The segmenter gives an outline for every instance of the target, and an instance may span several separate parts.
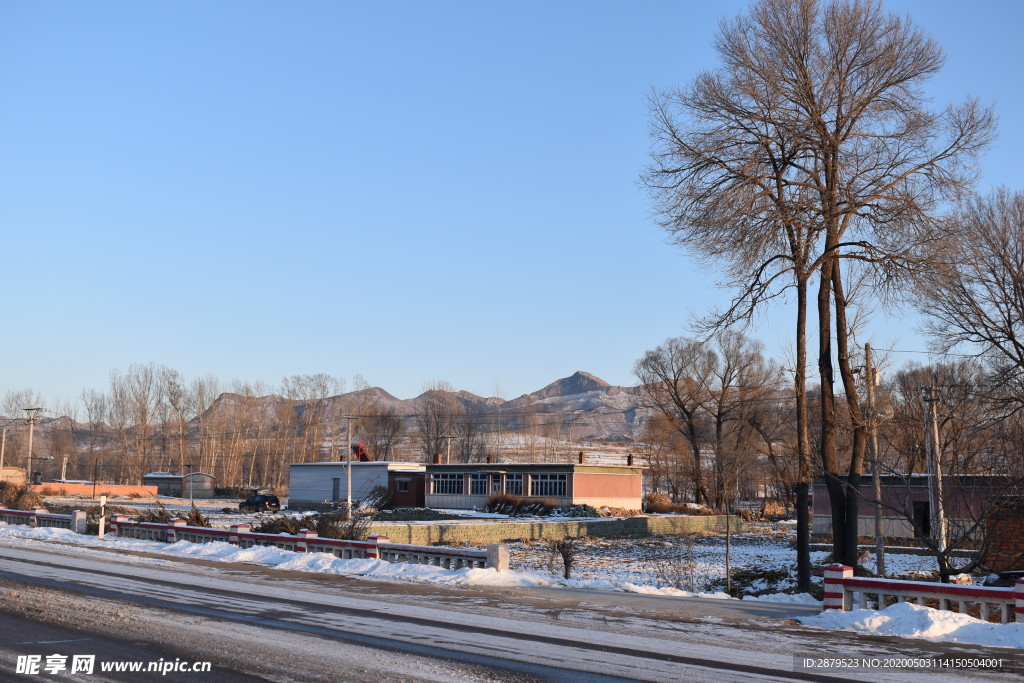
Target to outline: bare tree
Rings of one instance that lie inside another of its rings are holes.
[[[641,439],[644,445],[641,455],[648,468],[646,474],[650,482],[649,491],[654,492],[665,492],[673,503],[684,503],[693,491],[691,484],[695,479],[694,473],[689,455],[690,451],[680,433],[663,414],[655,413],[645,421],[641,433]]]
[[[652,351],[648,351],[635,365],[634,372],[639,380],[648,406],[657,410],[677,432],[689,448],[694,486],[695,503],[711,503],[704,479],[703,446],[705,439],[702,435],[707,416],[702,406],[706,400],[705,387],[711,383],[717,358],[711,348],[695,340],[682,338],[672,338]]]
[[[4,416],[11,418],[23,418],[25,414],[22,409],[29,407],[40,407],[44,405],[41,394],[31,389],[26,389],[22,390],[7,390],[0,401],[0,409]]]
[[[753,423],[759,404],[774,398],[779,375],[777,366],[764,358],[761,344],[735,331],[722,331],[707,343],[683,338],[670,339],[637,362],[635,370],[649,405],[655,409],[686,443],[690,452],[692,473],[697,500],[719,508],[732,502],[744,476],[755,470],[757,432]],[[707,480],[706,464],[710,465],[711,481]]]
[[[795,287],[797,303],[795,388],[800,479],[798,490],[798,577],[801,588],[809,585],[808,527],[805,502],[810,472],[805,370],[807,285],[813,273],[818,273],[819,367],[823,389],[820,455],[826,473],[837,473],[833,380],[832,311],[835,304],[838,361],[851,415],[859,415],[848,346],[847,299],[838,259],[855,259],[878,273],[880,283],[915,263],[916,248],[938,236],[936,216],[943,201],[968,189],[974,176],[973,158],[991,139],[994,126],[991,112],[972,101],[936,113],[928,110],[921,85],[942,67],[943,57],[938,44],[904,18],[886,14],[876,1],[758,0],[748,14],[723,24],[715,43],[722,66],[697,78],[688,88],[656,95],[653,102],[654,162],[644,176],[664,226],[682,246],[726,267],[727,283],[739,289],[732,307],[712,323],[722,324],[749,317],[754,309],[786,287]],[[831,484],[837,557],[854,563],[857,546],[845,538],[847,511],[856,501],[864,445],[863,427],[857,423],[847,489]]]
[[[995,537],[992,530],[1011,510],[999,503],[1000,499],[1020,500],[1024,491],[1024,465],[1019,456],[1021,422],[1018,414],[1007,416],[1000,410],[1001,401],[987,390],[986,369],[976,362],[964,360],[927,366],[909,364],[883,386],[892,415],[882,430],[886,454],[884,467],[893,483],[881,502],[884,508],[902,519],[936,560],[941,580],[946,583],[951,575],[983,566]],[[931,506],[940,494],[931,488],[925,449],[923,387],[937,387],[940,398],[936,403],[938,441],[936,448],[943,478],[941,503],[946,513],[942,532],[931,524],[935,511]],[[958,557],[964,549],[973,550],[969,559]]]
[[[482,406],[478,402],[463,407],[462,414],[456,422],[455,433],[457,437],[458,459],[462,463],[481,462],[486,460],[488,442],[487,438],[488,422]]]
[[[943,351],[949,351],[962,344],[974,345],[996,371],[993,377],[995,384],[1009,390],[1009,396],[1024,406],[1024,194],[1002,188],[985,197],[976,197],[964,205],[953,219],[955,234],[939,246],[936,267],[922,275],[922,288],[915,290],[917,306],[929,317],[928,328]]]
[[[379,404],[372,404],[362,410],[362,415],[360,419],[361,428],[366,437],[366,441],[369,446],[370,457],[374,460],[385,461],[391,460],[395,445],[404,428],[404,421],[396,412],[393,407],[384,407]]]
[[[416,419],[419,436],[420,447],[428,461],[435,453],[447,453],[450,439],[454,437],[463,413],[463,407],[455,395],[450,384],[444,381],[436,381],[427,385],[424,392],[419,398],[419,407]]]

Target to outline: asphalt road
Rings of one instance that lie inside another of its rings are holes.
[[[116,649],[125,645],[101,614],[123,614],[134,642],[148,643],[153,651],[130,659],[168,658],[164,651],[181,652],[189,659],[216,661],[218,669],[205,680],[491,680],[498,681],[729,680],[879,680],[878,671],[827,674],[794,669],[794,655],[930,656],[937,653],[978,655],[981,649],[809,630],[784,619],[810,611],[807,607],[549,589],[448,590],[418,585],[376,583],[349,578],[281,571],[253,566],[145,557],[137,554],[87,551],[59,545],[3,540],[0,551],[0,610],[17,613],[19,589],[46,608],[16,616],[28,621],[66,621],[57,625],[73,633],[99,634],[109,639],[110,657],[127,658]],[[1011,680],[1005,673],[895,672],[885,680]],[[26,654],[46,636],[10,638],[11,630],[0,630],[0,662],[9,673],[9,656]],[[101,615],[93,620],[82,617],[91,610]],[[204,680],[201,673],[188,680]]]

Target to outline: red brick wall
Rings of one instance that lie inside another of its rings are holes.
[[[95,487],[91,484],[44,483],[33,488],[33,492],[39,495],[51,496],[72,495],[94,496],[94,491],[96,496],[104,495],[109,496],[126,496],[137,495],[143,497],[157,497],[157,486],[142,486],[97,484]]]
[[[393,472],[389,474],[388,485],[393,507],[425,507],[425,484],[426,478],[424,473]],[[400,492],[396,489],[398,479],[408,479],[408,492]]]
[[[619,474],[585,473],[576,472],[573,477],[573,483],[571,495],[575,498],[596,498],[601,497],[610,498],[641,497],[642,489],[642,474]]]
[[[1024,507],[1017,506],[1001,510],[990,519],[987,526],[990,541],[990,545],[986,563],[989,568],[995,571],[1024,570],[1024,562],[1022,556],[1024,552]]]

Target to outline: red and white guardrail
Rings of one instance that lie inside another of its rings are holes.
[[[923,606],[928,601],[937,602],[939,610],[950,610],[951,604],[955,603],[960,613],[967,613],[969,604],[978,604],[980,617],[984,620],[989,620],[991,606],[997,606],[1001,623],[1008,623],[1012,613],[1015,621],[1024,623],[1024,579],[1018,580],[1014,587],[1004,588],[860,577],[853,577],[853,568],[838,563],[825,567],[825,579],[823,611],[835,610],[846,611],[852,610],[856,593],[859,608],[866,609],[869,605],[869,596],[874,596],[879,609],[883,609],[891,596],[899,602],[914,601]]]

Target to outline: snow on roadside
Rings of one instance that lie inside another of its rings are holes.
[[[857,609],[847,612],[832,611],[809,617],[802,617],[797,620],[806,625],[822,628],[854,631],[864,633],[980,645],[1024,648],[1024,623],[993,624],[967,615],[948,611],[942,611],[906,602],[892,605],[883,610]]]
[[[800,604],[821,606],[821,601],[806,593],[793,594],[785,593],[770,593],[772,594],[750,595],[743,596],[741,599],[747,601],[759,601],[775,603],[781,603]]]
[[[196,544],[182,541],[170,545],[154,541],[109,537],[104,540],[54,528],[31,528],[0,523],[0,538],[21,539],[28,541],[54,541],[86,548],[127,550],[221,562],[247,563],[287,570],[358,577],[381,581],[412,582],[451,587],[474,586],[499,587],[561,587],[616,591],[665,596],[733,599],[723,592],[691,592],[630,581],[630,574],[606,574],[604,578],[576,578],[567,580],[544,571],[520,571],[498,572],[492,569],[470,569],[446,570],[438,567],[362,559],[343,560],[326,553],[298,553],[274,547],[261,546],[244,549],[222,542]],[[849,612],[831,612],[798,619],[804,626],[1000,647],[1024,648],[1024,623],[992,624],[961,614],[940,611],[908,603],[900,603],[882,611],[856,610]],[[809,596],[776,593],[743,599],[796,604],[821,604]],[[153,558],[135,557],[134,561],[140,564],[164,562]],[[757,557],[767,560],[762,547]]]
[[[640,593],[655,595],[733,599],[725,593],[692,592],[638,584],[615,578],[593,579],[566,579],[541,572],[498,572],[493,569],[471,569],[447,570],[439,567],[401,563],[391,563],[370,559],[340,559],[327,553],[298,553],[270,546],[243,548],[222,542],[196,543],[181,541],[171,544],[145,540],[111,537],[101,540],[96,537],[80,535],[66,529],[48,528],[31,528],[0,523],[0,538],[18,538],[30,540],[51,541],[96,548],[130,550],[222,562],[245,563],[287,570],[339,575],[377,580],[402,582],[409,581],[441,586],[538,587],[563,587]]]

